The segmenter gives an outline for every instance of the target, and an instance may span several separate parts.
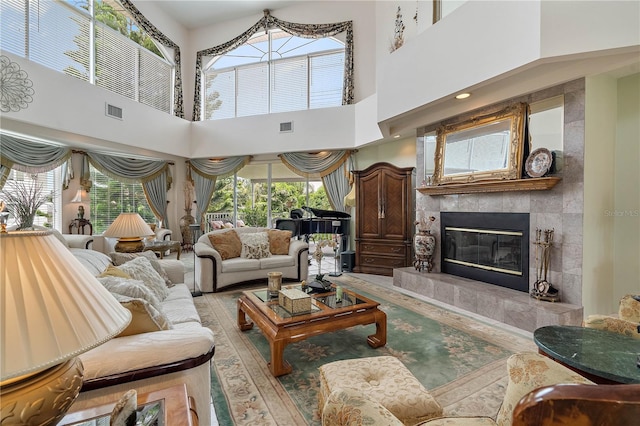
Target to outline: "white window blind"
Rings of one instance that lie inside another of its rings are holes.
[[[231,118],[235,117],[235,90],[236,74],[234,69],[223,72],[210,72],[205,75],[205,88],[204,103],[205,119],[215,118],[216,119]]]
[[[2,0],[0,3],[0,47],[4,50],[25,57],[25,52],[26,44],[25,40],[26,34],[24,22],[25,22],[26,7],[25,0]]]
[[[142,103],[163,111],[169,111],[171,108],[171,101],[172,97],[170,87],[166,82],[171,81],[172,75],[172,67],[153,54],[140,50],[139,96],[139,101]]]
[[[311,71],[310,82],[310,92],[309,109],[321,108],[341,105],[344,74],[344,52],[331,53],[331,54],[312,56],[310,59],[310,67]]]
[[[140,183],[128,184],[130,183],[122,183],[103,174],[90,165],[90,173],[93,184],[90,193],[90,212],[91,220],[95,234],[102,234],[112,222],[123,212],[137,212],[147,223],[155,223],[156,219],[147,202],[142,187]]]
[[[237,117],[265,114],[269,112],[269,94],[268,63],[261,63],[241,68],[237,70]]]
[[[297,57],[299,58],[287,59],[278,61],[272,63],[271,87],[271,113],[303,110],[307,109],[307,92],[308,70],[306,57]]]
[[[137,69],[136,71],[138,55],[137,49],[124,39],[118,36],[109,28],[103,25],[96,25],[96,85],[112,91],[131,99],[136,99]]]

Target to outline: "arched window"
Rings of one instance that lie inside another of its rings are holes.
[[[344,81],[345,44],[335,37],[305,38],[292,35],[280,29],[272,29],[266,32],[261,31],[254,34],[247,42],[224,54],[210,58],[203,70],[203,103],[202,107],[204,119],[220,119],[337,106],[341,106]]]

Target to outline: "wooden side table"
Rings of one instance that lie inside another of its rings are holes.
[[[158,401],[163,401],[164,425],[179,426],[199,426],[197,411],[195,405],[193,398],[187,395],[186,385],[182,384],[137,395],[137,401],[139,406]],[[117,400],[112,403],[73,412],[73,404],[67,414],[57,426],[72,426],[76,424],[90,420],[108,416],[111,412]]]
[[[93,233],[93,228],[91,223],[89,219],[85,219],[75,218],[77,219],[73,219],[69,225],[69,234],[73,234],[73,229],[76,228],[78,234],[85,234],[85,227],[87,226],[89,227],[89,231],[88,235],[92,235]]]

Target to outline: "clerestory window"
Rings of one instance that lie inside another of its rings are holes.
[[[343,95],[345,60],[345,44],[335,37],[305,38],[292,35],[280,29],[272,29],[266,32],[261,31],[253,35],[247,42],[233,50],[221,55],[210,58],[203,68],[202,91],[202,107],[204,119],[219,119],[338,106],[342,104]]]
[[[172,113],[173,103],[173,90],[175,66],[158,44],[140,28],[128,12],[115,0],[47,0],[1,0],[0,5],[0,48],[57,71],[67,74],[165,112]]]

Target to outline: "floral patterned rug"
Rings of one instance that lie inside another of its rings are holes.
[[[387,346],[376,349],[369,347],[365,338],[375,331],[375,325],[360,326],[315,337],[287,346],[284,357],[294,367],[291,374],[274,378],[266,367],[270,356],[268,343],[257,327],[242,333],[237,326],[236,301],[242,291],[260,286],[237,287],[229,291],[216,294],[207,294],[194,300],[204,324],[212,329],[216,335],[216,347],[212,372],[212,392],[215,410],[220,425],[320,425],[320,419],[317,406],[318,367],[325,363],[342,359],[388,355],[398,357],[444,407],[446,415],[482,415],[495,417],[503,397],[506,384],[506,359],[513,353],[521,351],[535,351],[535,344],[529,339],[384,287],[344,274],[334,280],[381,303],[381,308],[387,315]]]

